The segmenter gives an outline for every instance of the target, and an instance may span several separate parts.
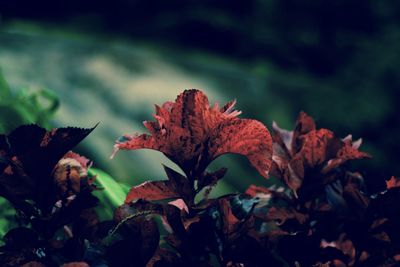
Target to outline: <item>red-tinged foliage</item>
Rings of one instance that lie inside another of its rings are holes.
[[[266,127],[261,123],[255,120],[236,118],[241,112],[234,110],[235,101],[231,101],[221,108],[216,104],[211,107],[207,98],[200,90],[185,90],[174,102],[165,102],[162,107],[156,106],[155,121],[148,121],[144,123],[150,133],[133,136],[125,136],[116,143],[115,150],[123,149],[132,150],[144,148],[154,149],[160,151],[177,164],[183,171],[185,176],[165,166],[168,181],[152,181],[133,187],[128,194],[125,203],[131,202],[141,198],[150,201],[155,201],[167,199],[182,199],[189,210],[194,206],[194,197],[204,188],[208,188],[203,192],[206,199],[211,189],[226,173],[226,167],[214,172],[207,172],[206,168],[214,159],[225,153],[236,153],[246,156],[254,168],[258,170],[261,175],[268,178],[268,173],[272,163],[272,140]]]
[[[397,213],[399,207],[394,203],[400,195],[397,189],[397,179],[393,176],[387,183],[388,191],[375,196],[370,196],[366,194],[362,175],[349,172],[344,165],[348,160],[370,158],[368,154],[359,151],[361,140],[353,142],[350,135],[343,139],[336,138],[334,133],[326,129],[316,129],[314,121],[304,113],[300,113],[293,132],[280,129],[274,122],[273,166],[272,174],[282,180],[286,186],[294,192],[294,195],[275,187],[264,189],[253,185],[246,191],[249,196],[257,197],[259,201],[254,208],[254,216],[270,227],[264,235],[269,236],[269,244],[277,246],[280,255],[287,262],[295,263],[300,266],[395,266],[396,245],[399,239],[396,228],[400,226],[400,218]],[[274,227],[270,226],[274,221]]]
[[[361,140],[353,141],[351,135],[341,139],[328,129],[317,129],[314,120],[304,112],[300,112],[293,131],[282,130],[274,123],[273,143],[265,126],[257,121],[237,118],[240,112],[233,110],[235,100],[220,108],[216,105],[210,107],[207,97],[200,90],[187,90],[178,96],[175,102],[168,102],[156,107],[155,121],[144,122],[150,134],[126,136],[115,145],[115,149],[136,149],[147,148],[159,150],[182,168],[183,174],[164,166],[167,180],[149,181],[131,188],[123,204],[115,210],[113,220],[100,222],[95,211],[96,199],[90,194],[95,188],[92,177],[88,177],[89,160],[69,150],[90,133],[91,129],[62,128],[49,131],[34,125],[20,127],[8,135],[0,135],[0,194],[8,199],[16,208],[20,226],[8,231],[4,237],[4,246],[0,247],[0,266],[86,266],[103,267],[136,266],[157,267],[161,266],[194,267],[218,266],[257,267],[270,266],[309,267],[345,266],[354,267],[394,267],[400,264],[400,180],[394,176],[386,182],[387,190],[373,195],[368,194],[361,172],[349,172],[348,165],[352,160],[370,158],[367,153],[359,151]],[[237,193],[213,198],[209,197],[210,190],[227,172],[226,167],[210,172],[206,169],[212,160],[225,153],[237,153],[246,156],[254,168],[266,178],[270,170],[277,180],[269,179],[269,187],[251,185],[243,194]]]
[[[274,132],[273,141],[273,161],[272,174],[277,177],[283,180],[290,189],[297,195],[299,189],[303,186],[307,173],[314,172],[314,176],[316,175],[315,171],[319,172],[320,180],[315,182],[323,185],[329,183],[331,178],[329,174],[350,160],[370,158],[368,154],[358,150],[361,144],[361,139],[353,143],[351,135],[343,139],[338,139],[331,130],[323,129],[317,129],[312,118],[303,112],[300,112],[293,131],[290,132],[279,128],[275,122],[273,126]]]
[[[60,128],[49,131],[36,125],[25,125],[16,129],[8,135],[0,135],[0,194],[8,200],[13,205],[17,212],[17,218],[20,225],[26,225],[31,228],[20,227],[13,229],[6,234],[5,244],[1,249],[0,260],[1,266],[46,266],[55,264],[44,251],[52,251],[59,253],[73,247],[72,251],[81,252],[84,238],[89,238],[91,229],[98,223],[96,214],[89,215],[98,200],[90,193],[94,188],[93,179],[88,177],[87,171],[91,164],[89,160],[69,150],[75,146],[87,136],[93,129],[67,128]],[[84,262],[76,262],[65,266],[89,266]],[[64,229],[65,234],[59,235],[60,229]],[[69,245],[75,242],[81,243],[73,246]]]
[[[234,102],[230,102],[220,109],[217,103],[211,107],[207,98],[200,90],[185,90],[174,102],[167,102],[161,106],[156,106],[155,121],[148,121],[144,123],[151,135],[145,134],[133,136],[126,135],[116,143],[115,150],[123,149],[132,150],[145,148],[157,150],[163,153],[169,158],[180,166],[187,176],[195,176],[201,174],[212,160],[225,153],[236,153],[246,156],[250,162],[259,172],[262,176],[267,177],[271,165],[272,145],[270,134],[263,124],[255,120],[236,118],[241,112],[234,110]]]
[[[8,135],[1,135],[1,141],[0,153],[2,156],[0,167],[0,195],[6,198],[15,206],[22,209],[26,207],[25,200],[33,200],[42,213],[50,213],[52,208],[56,201],[64,199],[80,190],[80,178],[86,176],[86,171],[89,166],[88,160],[80,156],[69,151],[88,135],[94,129],[66,128],[61,128],[48,131],[36,125],[24,125],[14,130]]]
[[[138,199],[142,199],[150,201],[168,199],[172,199],[181,198],[191,204],[194,192],[190,186],[188,180],[182,175],[168,167],[164,165],[164,168],[168,177],[168,180],[162,181],[153,181],[145,182],[137,186],[132,187],[126,197],[125,203],[129,203]]]
[[[149,200],[149,201],[154,200],[160,200],[172,198],[178,198],[181,196],[174,190],[172,190],[172,186],[170,185],[169,181],[152,181],[150,182],[145,182],[137,186],[132,187],[129,192],[125,200],[125,203],[129,203],[138,199]]]
[[[175,102],[165,102],[162,107],[156,106],[155,122],[144,122],[151,135],[125,136],[115,145],[115,149],[136,149],[147,148],[159,150],[178,165],[183,171],[185,176],[165,166],[168,180],[146,182],[132,188],[128,194],[124,205],[117,210],[114,217],[119,226],[124,224],[145,213],[149,216],[161,216],[166,230],[170,232],[165,238],[166,242],[173,248],[179,252],[179,256],[170,257],[171,253],[164,249],[159,248],[150,262],[149,267],[158,262],[167,262],[179,265],[209,266],[208,260],[210,252],[217,256],[218,261],[228,263],[226,253],[231,254],[232,245],[242,237],[241,232],[245,233],[248,218],[238,218],[234,215],[229,198],[222,198],[216,201],[208,198],[209,191],[226,173],[226,168],[222,168],[214,172],[207,172],[206,168],[214,159],[225,153],[235,153],[245,155],[250,162],[264,177],[268,177],[268,173],[272,162],[272,142],[268,131],[264,125],[258,121],[236,118],[241,113],[233,109],[235,101],[230,102],[220,109],[217,103],[211,108],[206,96],[200,90],[187,90],[178,96]],[[196,205],[194,198],[203,188],[207,188],[202,201]]]
[[[386,188],[389,189],[393,188],[400,187],[400,179],[394,176],[393,176],[388,180],[386,182]]]
[[[264,187],[252,185],[250,185],[250,187],[244,192],[247,194],[251,196],[252,197],[257,197],[257,195],[262,194],[271,194],[271,191]]]

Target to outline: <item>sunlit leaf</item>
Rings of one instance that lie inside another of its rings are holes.
[[[89,176],[96,176],[95,184],[99,187],[104,189],[93,192],[100,200],[99,212],[99,216],[105,218],[111,218],[113,214],[113,210],[117,207],[123,204],[127,194],[131,188],[129,186],[118,182],[108,174],[100,169],[94,168],[90,168],[88,172]]]

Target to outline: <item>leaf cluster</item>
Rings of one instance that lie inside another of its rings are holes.
[[[380,266],[384,267],[397,266],[400,259],[400,237],[397,230],[400,224],[399,191],[400,180],[393,176],[387,183],[387,190],[375,195],[368,194],[362,175],[349,169],[351,161],[371,158],[369,154],[360,151],[361,140],[353,140],[351,135],[341,139],[328,129],[318,129],[313,119],[301,111],[292,131],[283,130],[274,122],[272,136],[260,121],[238,118],[241,112],[234,109],[235,100],[219,107],[218,103],[210,105],[207,97],[199,90],[185,90],[175,101],[156,106],[155,121],[143,122],[150,133],[125,135],[116,141],[113,156],[119,150],[153,149],[161,152],[179,166],[176,170],[164,165],[165,179],[148,181],[126,190],[98,170],[90,169],[91,163],[87,158],[70,151],[94,129],[60,128],[48,131],[36,125],[20,126],[7,135],[0,135],[0,195],[9,201],[15,209],[19,225],[4,235],[5,244],[0,249],[0,261],[2,266],[191,266],[321,266]],[[264,177],[273,176],[281,182],[268,188],[252,185],[244,192],[211,198],[209,192],[227,173],[227,169],[209,170],[210,163],[218,157],[227,153],[241,154]],[[95,207],[100,203],[96,193],[101,186],[108,196],[100,199],[102,205],[117,206],[110,221],[98,218]],[[121,195],[125,195],[124,203],[120,205]]]

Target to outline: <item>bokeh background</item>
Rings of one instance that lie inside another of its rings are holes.
[[[0,128],[7,132],[20,122],[18,113],[24,112],[24,120],[37,121],[49,127],[70,125],[88,127],[101,122],[93,134],[79,146],[79,151],[93,159],[96,167],[103,169],[120,181],[133,185],[148,179],[164,178],[161,163],[173,166],[162,154],[152,151],[120,152],[114,160],[109,160],[114,140],[123,134],[144,131],[141,121],[152,118],[154,104],[174,99],[184,88],[201,88],[207,93],[211,101],[223,102],[236,98],[243,117],[259,119],[270,128],[273,119],[283,128],[292,128],[298,112],[304,110],[316,119],[318,126],[331,129],[343,137],[350,133],[356,138],[363,137],[363,148],[374,156],[373,160],[355,164],[354,168],[361,167],[371,192],[382,189],[386,179],[393,175],[400,175],[399,139],[400,127],[399,103],[400,99],[400,2],[383,0],[325,1],[265,0],[231,1],[157,0],[151,1],[129,0],[99,1],[90,0],[42,1],[1,0],[0,5],[0,66],[12,92],[12,96],[0,95]],[[241,191],[251,183],[262,184],[263,180],[240,156],[230,155],[218,159],[211,168],[229,166],[227,177],[219,187],[219,192]]]

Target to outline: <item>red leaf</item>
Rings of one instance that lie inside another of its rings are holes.
[[[389,189],[393,188],[400,187],[400,178],[394,177],[396,176],[392,176],[389,180],[386,181],[386,188]]]
[[[299,149],[298,138],[303,135],[308,133],[316,129],[315,123],[313,119],[308,114],[303,111],[301,111],[298,116],[294,128],[293,132],[292,149],[292,153],[296,153]]]
[[[301,186],[303,182],[304,176],[304,168],[303,161],[299,158],[301,157],[294,157],[290,162],[284,172],[284,177],[283,175],[284,180],[290,189],[291,188],[297,195],[297,191]]]
[[[283,208],[272,206],[268,211],[268,212],[266,216],[267,219],[276,221],[278,225],[280,225],[286,222],[286,220],[291,219],[295,219],[300,223],[302,224],[306,222],[308,216],[300,213],[295,210],[291,208]]]
[[[63,158],[64,159],[73,159],[77,161],[83,168],[87,169],[91,167],[92,163],[90,160],[83,156],[79,155],[79,154],[72,151],[70,151],[64,155]]]
[[[340,140],[340,144],[341,146],[337,151],[333,158],[328,161],[326,165],[323,169],[322,171],[323,173],[327,173],[335,168],[336,168],[343,164],[349,160],[366,159],[371,157],[369,154],[358,150],[362,142],[362,140],[360,139],[353,143],[352,139],[350,134],[349,136],[342,140]]]
[[[223,230],[225,234],[229,234],[234,232],[239,222],[240,222],[238,218],[233,214],[229,199],[222,198],[218,200],[219,204],[219,207],[222,214],[223,226]]]
[[[271,191],[264,187],[262,187],[254,185],[250,185],[250,187],[244,192],[247,194],[251,196],[251,197],[255,197],[259,194],[270,194],[271,192]]]
[[[149,182],[145,182],[137,186],[132,187],[126,196],[125,203],[129,203],[136,200],[141,199],[149,201],[160,200],[172,198],[178,198],[180,197],[179,193],[174,190],[169,181],[151,181]]]
[[[333,133],[326,129],[321,129],[319,130],[314,130],[300,137],[300,150],[298,153],[303,157],[304,163],[311,167],[324,163],[327,159],[326,154],[327,156],[328,146],[330,142],[334,137]]]
[[[190,202],[194,199],[193,198],[194,192],[192,192],[192,189],[186,177],[185,177],[179,173],[168,167],[164,165],[164,169],[167,175],[169,180],[168,185],[171,189],[172,191],[177,192],[182,199],[189,205],[194,204]]]
[[[358,150],[361,144],[361,139],[353,142],[351,134],[342,140],[334,136],[332,131],[325,129],[316,129],[315,123],[313,119],[305,113],[301,112],[298,117],[295,128],[293,132],[287,131],[279,128],[275,122],[273,125],[274,130],[273,143],[273,157],[272,174],[281,179],[295,192],[301,187],[303,183],[305,172],[312,169],[317,170],[323,176],[327,174],[349,160],[361,159],[371,157],[366,153]],[[319,183],[326,182],[326,179],[322,179]]]
[[[210,141],[209,149],[210,157],[215,158],[226,153],[234,153],[246,156],[254,168],[263,176],[267,178],[269,174],[269,172],[272,162],[272,139],[268,131],[264,125],[256,120],[242,119],[233,119],[221,124],[215,132]]]
[[[235,101],[229,102],[220,110],[218,104],[210,107],[207,96],[198,90],[193,89],[185,91],[177,97],[176,102],[166,102],[162,107],[156,106],[155,121],[148,121],[144,123],[151,135],[144,134],[131,136],[127,135],[115,143],[114,152],[120,149],[132,150],[145,148],[158,150],[163,153],[182,168],[186,174],[191,173],[197,175],[205,170],[209,163],[217,157],[225,153],[236,153],[246,156],[252,164],[263,176],[267,177],[271,165],[272,147],[272,142],[269,132],[263,124],[257,121],[236,118],[241,112],[234,110]]]
[[[278,144],[278,147],[283,151],[278,154],[286,154],[286,153],[290,155],[292,154],[293,132],[294,131],[289,131],[282,129],[278,126],[276,122],[273,122],[272,126],[273,128],[274,134],[273,138],[274,142]],[[274,150],[275,152],[275,148],[274,146]]]

